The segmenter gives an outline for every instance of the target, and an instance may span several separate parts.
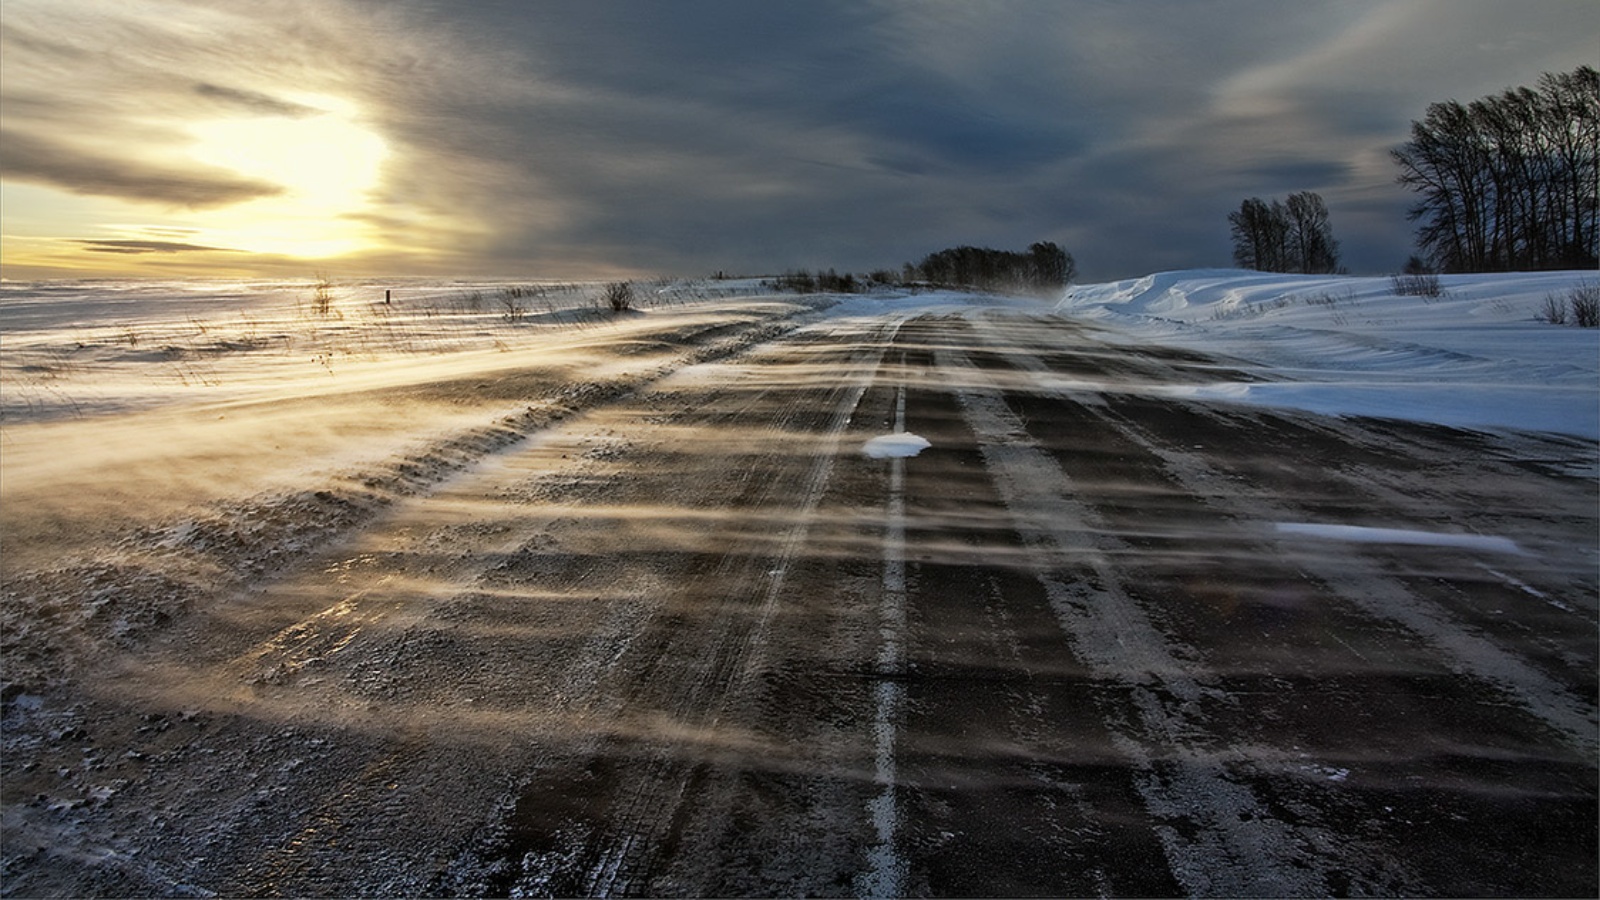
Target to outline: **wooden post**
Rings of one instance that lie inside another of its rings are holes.
[[[385,299],[384,301],[386,305],[390,304],[391,300],[391,292],[388,288],[385,291]]]

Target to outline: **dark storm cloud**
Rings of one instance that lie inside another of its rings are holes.
[[[269,186],[167,164],[183,135],[148,126],[150,113],[305,115],[304,92],[353,99],[392,150],[372,206],[347,217],[382,225],[397,259],[406,245],[435,252],[467,274],[635,270],[685,273],[832,266],[857,269],[890,266],[960,242],[1010,248],[1050,239],[1073,251],[1089,280],[1229,262],[1226,214],[1244,198],[1313,190],[1324,195],[1353,271],[1394,268],[1410,252],[1411,228],[1387,152],[1434,100],[1475,97],[1591,61],[1600,15],[1591,0],[1372,0],[1289,4],[1273,0],[1058,0],[819,0],[802,4],[480,0],[470,3],[298,0],[252,5],[173,0],[162,9],[196,14],[197,27],[134,18],[115,2],[10,0],[3,9],[6,175],[138,199],[201,204],[247,199]],[[83,134],[105,135],[141,152],[115,162],[84,152]]]
[[[1346,183],[1352,176],[1352,165],[1342,160],[1298,159],[1268,159],[1253,163],[1238,173],[1244,180],[1261,185],[1263,193],[1294,192],[1298,185],[1337,185]]]
[[[954,242],[1021,246],[1036,239],[1056,239],[1077,254],[1086,277],[1107,277],[1169,266],[1227,265],[1226,213],[1245,197],[1316,189],[1328,199],[1335,217],[1384,234],[1348,240],[1352,269],[1384,269],[1403,261],[1411,239],[1403,214],[1386,224],[1355,211],[1373,206],[1372,194],[1397,195],[1383,154],[1449,82],[1461,93],[1532,78],[1579,43],[1557,26],[1582,14],[1576,4],[1461,3],[962,3],[769,5],[476,4],[448,11],[460,31],[490,35],[522,61],[534,89],[495,108],[492,146],[517,149],[497,159],[526,178],[525,202],[562,211],[556,232],[501,233],[488,250],[496,257],[539,256],[555,236],[569,258],[595,248],[620,263],[667,269],[893,265]],[[1484,29],[1515,20],[1527,39],[1519,55],[1493,51],[1474,43],[1473,19]]]

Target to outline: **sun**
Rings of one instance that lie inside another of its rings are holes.
[[[305,112],[294,115],[250,115],[205,120],[188,125],[188,155],[197,163],[223,168],[282,188],[276,194],[205,215],[204,229],[209,241],[245,251],[317,258],[347,254],[376,245],[376,235],[360,215],[371,205],[389,149],[382,136],[363,123],[355,105],[339,98],[315,93],[287,97]]]

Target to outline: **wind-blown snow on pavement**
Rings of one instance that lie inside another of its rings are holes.
[[[0,839],[7,895],[589,896],[1072,896],[1595,895],[1600,500],[1592,419],[1568,417],[1596,400],[1594,331],[1533,322],[1545,294],[1583,283],[1581,274],[1449,280],[1442,300],[1395,298],[1382,281],[1189,271],[1029,300],[939,290],[796,298],[747,282],[662,285],[630,314],[593,308],[594,287],[415,285],[386,305],[371,284],[341,287],[335,313],[308,313],[289,287],[192,285],[7,285],[0,297]]]

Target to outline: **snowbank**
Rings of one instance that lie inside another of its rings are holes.
[[[1577,286],[1600,285],[1600,272],[1561,272],[1440,276],[1443,297],[1399,296],[1388,277],[1303,276],[1234,270],[1189,270],[1069,289],[1055,308],[1061,313],[1095,320],[1132,341],[1171,344],[1242,360],[1265,382],[1223,383],[1194,390],[1195,396],[1307,409],[1318,412],[1402,418],[1459,427],[1524,429],[1600,438],[1600,330],[1547,324],[1539,318],[1547,297],[1564,297]]]

